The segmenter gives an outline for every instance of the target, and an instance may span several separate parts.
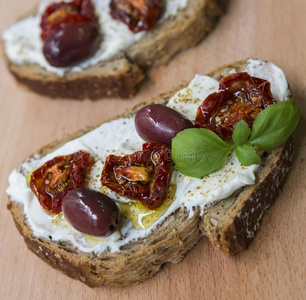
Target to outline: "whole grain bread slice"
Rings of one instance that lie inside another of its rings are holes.
[[[203,235],[207,236],[214,246],[227,254],[234,254],[247,248],[258,230],[263,216],[280,194],[285,178],[290,169],[293,146],[293,140],[291,136],[285,144],[273,151],[265,153],[262,159],[262,165],[256,175],[256,183],[241,189],[233,203],[229,204],[221,201],[203,211],[197,206],[193,207],[193,215],[182,206],[170,215],[152,232],[147,237],[134,240],[122,246],[119,252],[112,252],[107,250],[99,254],[95,253],[85,253],[76,248],[69,242],[65,241],[55,242],[50,239],[35,237],[23,212],[23,204],[9,200],[7,207],[11,212],[17,228],[30,250],[54,268],[58,269],[72,278],[77,279],[91,287],[97,287],[102,285],[125,286],[135,285],[151,277],[160,269],[162,265],[168,262],[176,263],[182,260],[187,251],[196,245]],[[167,103],[174,93],[188,84],[183,84],[166,93],[160,95],[149,102],[140,104],[133,109],[118,117],[133,116],[142,106],[152,103]],[[98,126],[94,126],[82,130],[61,140],[52,143],[38,151],[36,155],[42,156],[53,151],[68,141],[80,136]],[[244,67],[247,61],[241,61],[216,70],[208,75],[220,79],[229,68],[235,68],[240,72]]]
[[[21,64],[17,64],[9,60],[5,52],[5,47],[2,39],[2,46],[5,59],[9,70],[20,84],[40,94],[49,96],[54,98],[97,99],[110,96],[113,97],[117,96],[125,98],[133,96],[137,90],[137,86],[145,77],[145,69],[155,66],[165,64],[178,52],[182,50],[193,46],[200,42],[209,31],[213,28],[226,6],[228,0],[189,0],[187,6],[179,11],[157,26],[151,31],[146,33],[140,40],[121,53],[111,59],[106,61],[102,61],[79,72],[67,72],[62,76],[44,69],[37,64],[29,63]]]

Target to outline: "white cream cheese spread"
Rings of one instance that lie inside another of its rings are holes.
[[[234,152],[230,154],[224,167],[220,170],[201,179],[193,178],[182,175],[174,166],[171,183],[173,201],[169,203],[169,206],[153,225],[145,229],[144,220],[150,212],[138,216],[138,228],[133,227],[131,222],[127,220],[121,231],[124,238],[120,239],[120,234],[116,232],[107,238],[89,238],[75,231],[64,219],[56,221],[42,209],[38,201],[28,186],[26,177],[29,172],[56,156],[67,155],[82,150],[90,152],[95,158],[95,163],[91,170],[90,175],[89,187],[107,194],[120,203],[131,203],[131,200],[117,194],[107,188],[101,186],[100,178],[105,160],[109,154],[121,155],[130,154],[141,149],[144,142],[137,134],[134,124],[134,115],[129,118],[121,118],[105,123],[84,135],[65,144],[61,147],[43,157],[37,155],[23,163],[10,174],[7,192],[12,201],[21,202],[24,206],[24,212],[35,236],[47,238],[51,237],[53,241],[65,240],[70,242],[81,250],[87,252],[101,252],[108,248],[112,251],[118,251],[119,247],[133,240],[146,236],[168,216],[180,207],[185,207],[192,216],[194,206],[198,206],[203,210],[218,201],[229,197],[242,187],[246,185],[252,185],[255,181],[255,175],[258,165],[253,165],[246,167],[240,164]],[[176,93],[169,101],[167,105],[181,112],[188,118],[193,121],[198,107],[209,94],[218,91],[219,83],[212,77],[196,75],[187,87]],[[274,97],[279,101],[288,100],[288,85],[284,74],[281,69],[270,63],[266,63],[258,60],[249,60],[246,69],[254,76],[269,80],[272,84]],[[260,73],[263,69],[267,73]]]
[[[145,33],[141,32],[135,34],[129,30],[125,24],[112,18],[110,14],[110,10],[109,6],[110,0],[92,0],[99,18],[100,30],[103,38],[100,47],[92,57],[75,66],[64,68],[57,68],[50,65],[45,58],[42,52],[43,43],[40,37],[41,30],[40,27],[41,16],[51,3],[63,1],[61,0],[42,0],[39,6],[37,15],[31,16],[16,23],[7,29],[3,34],[4,46],[7,57],[13,62],[17,64],[31,63],[35,63],[49,71],[62,75],[68,71],[80,71],[103,60],[108,60],[138,41]],[[170,15],[175,15],[179,9],[184,8],[187,4],[188,0],[167,0],[164,12],[158,23],[164,22]],[[69,2],[72,0],[63,0]]]

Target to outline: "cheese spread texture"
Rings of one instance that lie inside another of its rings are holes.
[[[99,18],[100,30],[103,38],[100,47],[92,57],[72,67],[60,68],[52,67],[45,58],[42,52],[43,43],[40,37],[41,30],[40,28],[41,16],[51,3],[63,1],[61,0],[42,0],[39,6],[37,15],[31,16],[16,23],[6,30],[3,34],[4,45],[6,54],[9,59],[16,64],[35,63],[49,71],[62,75],[68,71],[81,71],[89,66],[94,65],[103,60],[108,60],[138,41],[146,32],[140,32],[135,34],[129,30],[125,24],[111,17],[109,8],[110,0],[92,0]],[[188,0],[167,0],[164,12],[158,23],[161,23],[171,15],[175,15],[177,11],[187,5]],[[70,0],[63,0],[66,2],[70,2]]]
[[[122,240],[118,231],[106,238],[90,238],[79,233],[70,226],[63,217],[53,217],[47,214],[41,207],[38,201],[28,186],[26,176],[34,169],[39,167],[47,161],[57,156],[70,154],[80,150],[89,151],[96,159],[90,173],[89,187],[101,191],[120,203],[132,203],[132,201],[106,188],[101,186],[100,178],[104,163],[109,154],[121,155],[130,154],[141,149],[144,142],[137,134],[134,124],[134,115],[129,118],[120,118],[104,124],[82,136],[65,144],[61,147],[43,157],[37,155],[23,163],[10,174],[9,181],[10,185],[6,191],[12,200],[24,204],[24,212],[35,236],[48,238],[52,237],[52,241],[67,240],[84,252],[102,252],[108,248],[112,251],[119,251],[119,247],[135,239],[147,236],[150,232],[168,216],[180,207],[185,207],[193,215],[192,207],[198,206],[203,210],[217,201],[228,198],[243,186],[254,184],[256,169],[260,166],[254,165],[246,167],[240,164],[234,152],[230,154],[224,167],[220,170],[201,179],[184,176],[174,167],[170,186],[172,201],[161,217],[146,230],[142,223],[147,214],[139,215],[138,219],[139,227],[133,227],[131,221],[126,220],[121,230]],[[198,107],[209,94],[218,91],[219,83],[212,77],[196,75],[187,87],[176,93],[169,101],[167,105],[181,112],[188,118],[193,121]],[[266,79],[273,83],[273,94],[277,101],[288,100],[288,86],[284,73],[275,65],[256,60],[249,60],[247,68],[252,75]],[[267,74],[261,73],[264,69]]]

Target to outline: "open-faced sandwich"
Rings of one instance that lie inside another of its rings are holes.
[[[88,98],[97,99],[107,96],[129,97],[135,94],[136,87],[144,78],[144,71],[148,68],[166,63],[179,51],[195,45],[213,28],[227,0],[89,0],[69,0],[65,1],[43,0],[38,7],[28,16],[13,25],[4,32],[2,39],[3,48],[8,67],[18,82],[39,93],[53,97],[62,97],[80,99]]]
[[[196,75],[192,81],[154,99],[115,119],[77,133],[47,146],[28,158],[13,171],[9,178],[8,194],[10,199],[8,205],[17,227],[29,249],[46,262],[71,277],[79,280],[92,287],[108,284],[118,286],[133,285],[153,276],[165,262],[177,263],[205,234],[215,247],[230,255],[246,249],[259,228],[262,217],[279,195],[286,176],[289,172],[292,155],[292,134],[299,120],[299,108],[291,98],[287,81],[283,71],[273,64],[259,60],[250,59],[232,64],[213,72],[208,76]]]

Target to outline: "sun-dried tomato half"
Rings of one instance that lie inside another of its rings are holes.
[[[69,24],[73,24],[81,22],[97,22],[95,14],[95,10],[91,0],[75,0],[71,2],[62,2],[54,3],[48,6],[46,10],[42,16],[41,23],[41,27],[42,31],[41,36],[41,40],[45,41],[47,37],[53,34],[57,31],[61,29]]]
[[[270,83],[266,80],[250,76],[247,72],[243,72],[230,75],[221,79],[219,86],[219,91],[208,96],[198,108],[195,123],[195,127],[204,128],[211,130],[217,134],[223,139],[231,139],[235,125],[238,121],[242,120],[246,121],[249,126],[253,125],[254,120],[259,113],[268,106],[276,102],[270,90]]]
[[[73,154],[65,156],[59,156],[47,162],[42,166],[33,172],[31,176],[30,187],[34,194],[35,194],[41,205],[46,211],[52,214],[57,214],[61,212],[61,208],[62,200],[66,193],[70,190],[81,187],[84,185],[86,173],[90,170],[92,163],[90,154],[84,151],[79,151]]]
[[[153,141],[151,141],[144,144],[142,151],[137,151],[130,155],[121,156],[109,155],[104,166],[101,177],[102,185],[107,187],[119,194],[138,200],[150,209],[154,209],[160,206],[165,199],[170,182],[171,174],[171,164],[172,162],[170,149],[166,145]]]
[[[128,25],[129,29],[135,33],[142,31],[148,31],[152,29],[156,23],[161,14],[162,8],[162,0],[111,0],[110,5],[111,15],[114,19],[119,20]]]

